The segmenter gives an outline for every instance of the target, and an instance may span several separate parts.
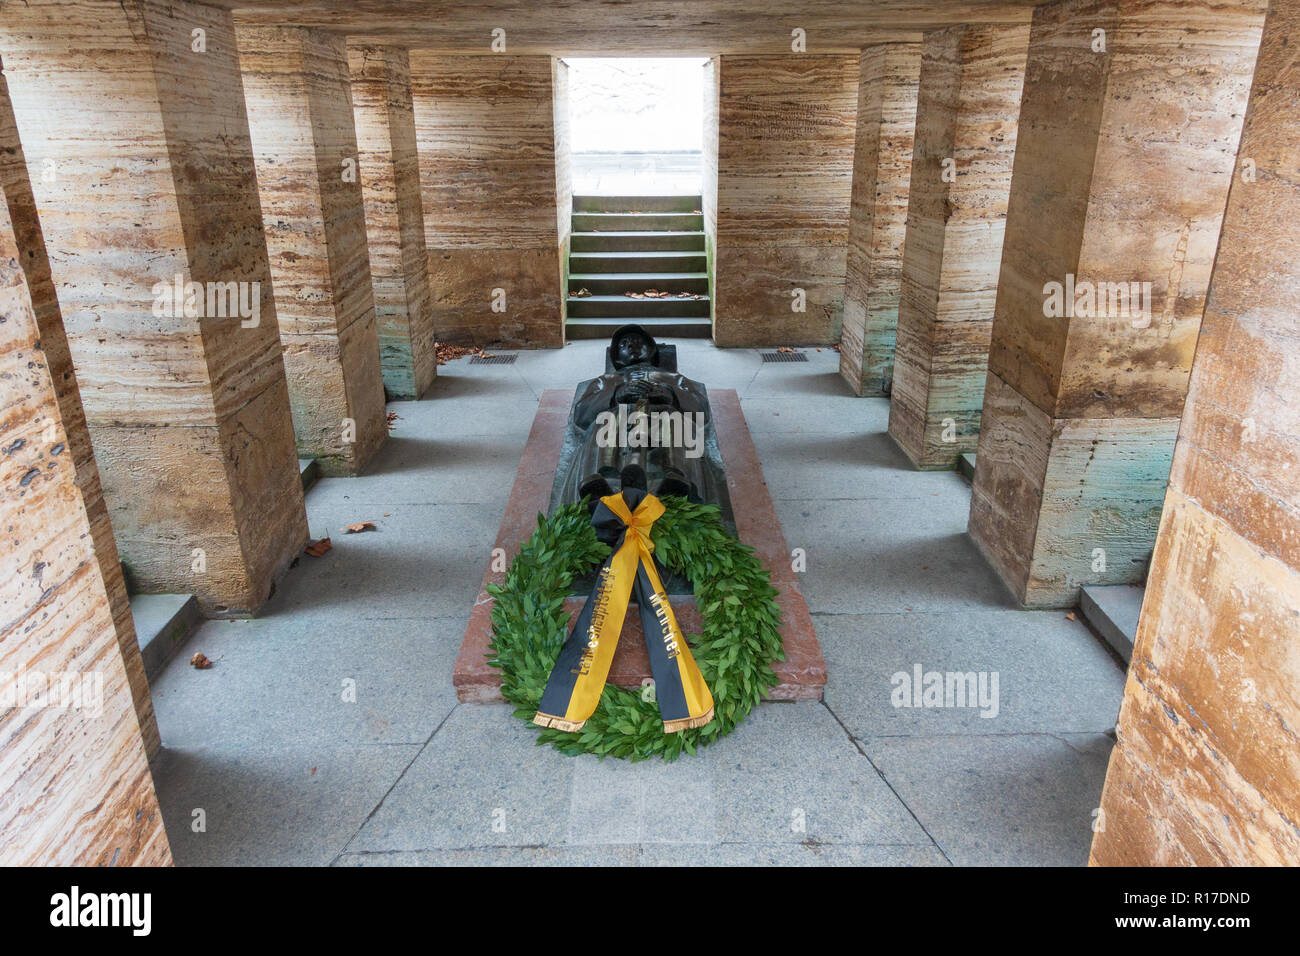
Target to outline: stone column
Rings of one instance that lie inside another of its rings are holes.
[[[1102,800],[1103,827],[1093,838],[1094,865],[1300,865],[1300,752],[1294,735],[1300,724],[1300,397],[1300,312],[1300,175],[1300,68],[1294,45],[1300,33],[1300,1],[1274,0],[1270,5],[1208,297],[1118,728]]]
[[[0,315],[0,518],[5,540],[0,552],[0,605],[6,610],[0,628],[0,865],[110,865],[171,863],[148,763],[148,752],[158,748],[158,734],[79,396],[6,85],[0,75]]]
[[[80,390],[118,546],[134,587],[142,591],[196,593],[208,613],[250,613],[263,602],[306,539],[306,522],[288,412],[288,402],[230,14],[207,5],[129,0],[122,3],[6,4],[0,15],[0,44]]]
[[[706,246],[706,258],[709,280],[711,318],[715,328],[717,319],[716,269],[717,228],[718,224],[719,134],[720,94],[719,81],[721,57],[713,57],[703,64],[703,124],[701,169],[702,189],[702,214]]]
[[[765,56],[720,56],[714,74],[718,99],[716,246],[714,253],[714,341],[720,346],[832,345],[840,338],[853,173],[854,136],[858,93],[858,57],[789,54]]]
[[[554,56],[551,60],[552,74],[552,94],[554,125],[554,166],[556,179],[554,205],[557,222],[557,248],[560,288],[567,291],[569,284],[569,257],[571,242],[573,194],[569,93],[569,66],[560,58]],[[562,323],[568,323],[567,295],[561,298]]]
[[[1153,546],[1257,50],[1263,1],[1228,2],[1201,13],[1174,2],[1067,0],[1036,8],[1020,123],[1020,138],[1007,223],[970,517],[970,535],[1020,601],[1031,606],[1072,606],[1083,584],[1141,582]]]
[[[994,312],[1029,33],[1029,26],[970,26],[925,34],[911,173],[889,424],[889,433],[918,468],[953,468],[962,453],[975,451]]]
[[[561,347],[564,335],[558,227],[554,72],[550,56],[479,55],[450,57],[413,49],[409,56],[435,322],[440,340],[459,345],[497,345],[507,347]]]
[[[93,549],[113,619],[122,658],[148,756],[152,759],[161,746],[147,680],[135,632],[120,560],[94,456],[67,339],[52,279],[27,167],[17,131],[7,85],[0,72],[0,175],[11,228],[17,244],[27,290],[23,301],[29,301],[46,367],[54,388],[67,442],[56,454],[68,453],[71,457],[75,479],[93,539]]]
[[[865,49],[860,59],[860,70],[852,200],[850,218],[840,362],[840,373],[857,395],[888,396],[892,384],[906,222],[921,61],[920,43],[887,43]]]
[[[292,411],[299,455],[317,459],[325,475],[358,474],[387,438],[387,425],[358,157],[345,42],[340,37],[317,30],[269,27],[238,29],[239,51]]]
[[[435,332],[428,280],[428,262],[420,193],[419,170],[407,50],[389,46],[351,46],[348,51],[366,229],[383,381],[387,394],[394,399],[419,399],[436,376]]]

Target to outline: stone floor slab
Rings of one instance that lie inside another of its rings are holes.
[[[808,841],[794,844],[721,844],[709,846],[647,846],[642,848],[638,865],[649,866],[783,866],[927,867],[952,865],[935,846],[929,845],[832,844]]]
[[[413,851],[441,848],[554,845],[563,843],[568,833],[574,760],[546,747],[535,746],[535,734],[505,705],[459,705],[348,847],[348,852]]]
[[[303,866],[328,865],[340,852],[420,749],[413,745],[328,746],[289,746],[275,742],[259,745],[241,740],[209,747],[164,747],[153,773],[175,863],[187,866]],[[204,831],[194,832],[201,819]]]
[[[313,538],[331,537],[332,549],[322,557],[302,556],[261,613],[267,617],[328,617],[338,626],[380,619],[399,618],[430,619],[469,616],[483,571],[491,559],[491,546],[504,504],[390,505],[347,502],[308,507],[309,526]],[[348,534],[342,531],[347,524],[373,520],[377,530]]]
[[[1086,866],[1112,739],[1104,735],[1033,735],[876,738],[862,742],[868,754],[947,856],[955,865]]]
[[[970,491],[954,471],[915,473],[886,432],[866,426],[855,433],[823,428],[823,413],[812,419],[806,429],[756,431],[755,440],[775,500],[812,501],[880,500],[912,503],[915,508],[934,503],[953,504]]]
[[[1012,597],[975,548],[964,528],[964,503],[948,495],[916,500],[887,498],[850,501],[795,501],[780,498],[775,503],[790,546],[805,549],[808,570],[800,576],[800,585],[813,613],[887,613],[971,610],[1015,607]],[[946,476],[960,486],[960,478]]]
[[[732,734],[705,751],[714,768],[718,842],[725,843],[774,844],[832,843],[929,845],[930,841],[903,805],[861,754],[830,711],[819,702],[801,701],[761,705]]]
[[[193,634],[184,651],[185,659],[202,652],[213,664],[205,670],[187,666],[171,667],[153,686],[155,707],[164,744],[170,747],[232,746],[239,742],[254,747],[274,741],[283,744],[424,744],[457,702],[451,672],[463,619],[371,620],[363,626],[337,627],[315,618],[293,618],[287,620],[207,621]]]
[[[993,610],[903,614],[819,615],[816,620],[828,661],[827,704],[856,737],[952,734],[1067,733],[1102,733],[1114,728],[1126,676],[1083,624],[1060,611]],[[916,665],[925,673],[944,674],[943,706],[930,706],[915,690]],[[975,674],[975,686],[987,689],[982,703],[968,695],[969,680],[952,678],[952,694],[947,694],[948,674]]]
[[[572,783],[567,844],[613,844],[676,843],[711,844],[717,841],[714,798],[715,790],[712,765],[708,760],[648,761],[635,764],[586,756],[575,759]]]

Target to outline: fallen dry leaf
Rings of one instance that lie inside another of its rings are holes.
[[[1074,612],[1070,612],[1065,615],[1067,620],[1074,621],[1076,618]]]
[[[582,287],[575,292],[571,296],[580,298],[589,297],[593,294],[586,287]]]
[[[345,526],[345,533],[352,534],[372,530],[377,530],[374,521],[363,521]]]
[[[190,660],[190,665],[197,669],[207,669],[212,666],[212,662],[203,653],[195,653]]]
[[[396,412],[390,411],[387,414],[387,419],[386,421],[388,430],[393,431],[396,426],[396,421],[401,417]]]
[[[456,360],[465,356],[482,355],[481,347],[470,347],[458,346],[445,343],[437,343],[435,347],[438,365],[442,365],[447,362]]]
[[[316,767],[312,767],[310,771],[310,775],[313,776],[316,774],[318,768]]]
[[[331,539],[326,537],[310,543],[305,549],[305,553],[314,557],[320,557],[332,549]]]

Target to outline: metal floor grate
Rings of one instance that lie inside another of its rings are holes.
[[[760,353],[763,363],[808,362],[805,353],[795,352],[765,351]]]
[[[517,355],[513,354],[493,354],[495,355],[482,356],[476,355],[471,358],[470,364],[483,365],[506,365],[515,363]]]

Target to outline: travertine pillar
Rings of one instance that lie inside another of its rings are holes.
[[[0,44],[84,407],[118,546],[134,586],[145,591],[196,593],[209,613],[246,613],[258,608],[304,543],[306,525],[230,14],[206,5],[128,0],[118,5],[86,2],[6,4],[0,14]]]
[[[146,754],[158,746],[158,735],[94,460],[6,86],[0,76],[0,327],[0,525],[5,530],[0,562],[0,784],[0,865],[110,865],[171,863]]]
[[[410,63],[431,288],[438,339],[454,344],[517,347],[560,347],[563,343],[560,246],[556,204],[558,187],[553,58],[502,54],[447,56],[412,49]]]
[[[1299,865],[1300,856],[1300,752],[1295,735],[1300,722],[1300,311],[1300,76],[1295,44],[1300,32],[1300,1],[1272,0],[1268,13],[1234,178],[1222,230],[1124,700],[1102,801],[1104,828],[1093,837],[1092,861],[1099,865]]]
[[[569,84],[569,66],[560,58],[552,56],[552,96],[554,124],[554,148],[553,161],[556,179],[554,205],[557,222],[557,239],[558,271],[562,290],[568,290],[570,248],[572,227],[573,188],[570,125]],[[567,295],[561,299],[562,321],[567,322]]]
[[[711,319],[716,326],[717,316],[716,277],[716,259],[718,214],[720,79],[721,57],[714,57],[703,63],[703,127],[701,168],[702,190],[702,214],[706,246],[706,258],[709,277]]]
[[[889,424],[889,433],[918,468],[949,468],[976,446],[1013,163],[1029,32],[1028,26],[968,26],[928,33],[924,40],[908,207]]]
[[[317,459],[325,475],[357,474],[387,439],[386,415],[362,190],[345,42],[340,37],[320,31],[297,28],[239,28],[239,51],[291,404],[299,455]]]
[[[1263,0],[1235,0],[1206,9],[1150,0],[1067,0],[1035,10],[971,508],[970,533],[1019,600],[1031,606],[1071,606],[1083,584],[1141,581],[1153,546],[1250,84],[1262,18]]]
[[[370,264],[383,380],[386,393],[395,400],[419,398],[436,377],[435,333],[428,281],[428,261],[421,204],[418,160],[407,50],[395,46],[350,46],[348,52]]]
[[[762,56],[725,55],[716,59],[713,75],[718,101],[716,239],[714,254],[714,340],[719,346],[831,345],[840,337],[853,174],[855,121],[858,97],[858,57],[800,54]]]
[[[865,49],[860,59],[859,97],[839,372],[858,395],[887,396],[892,384],[904,244],[921,60],[920,43],[888,43]]]

